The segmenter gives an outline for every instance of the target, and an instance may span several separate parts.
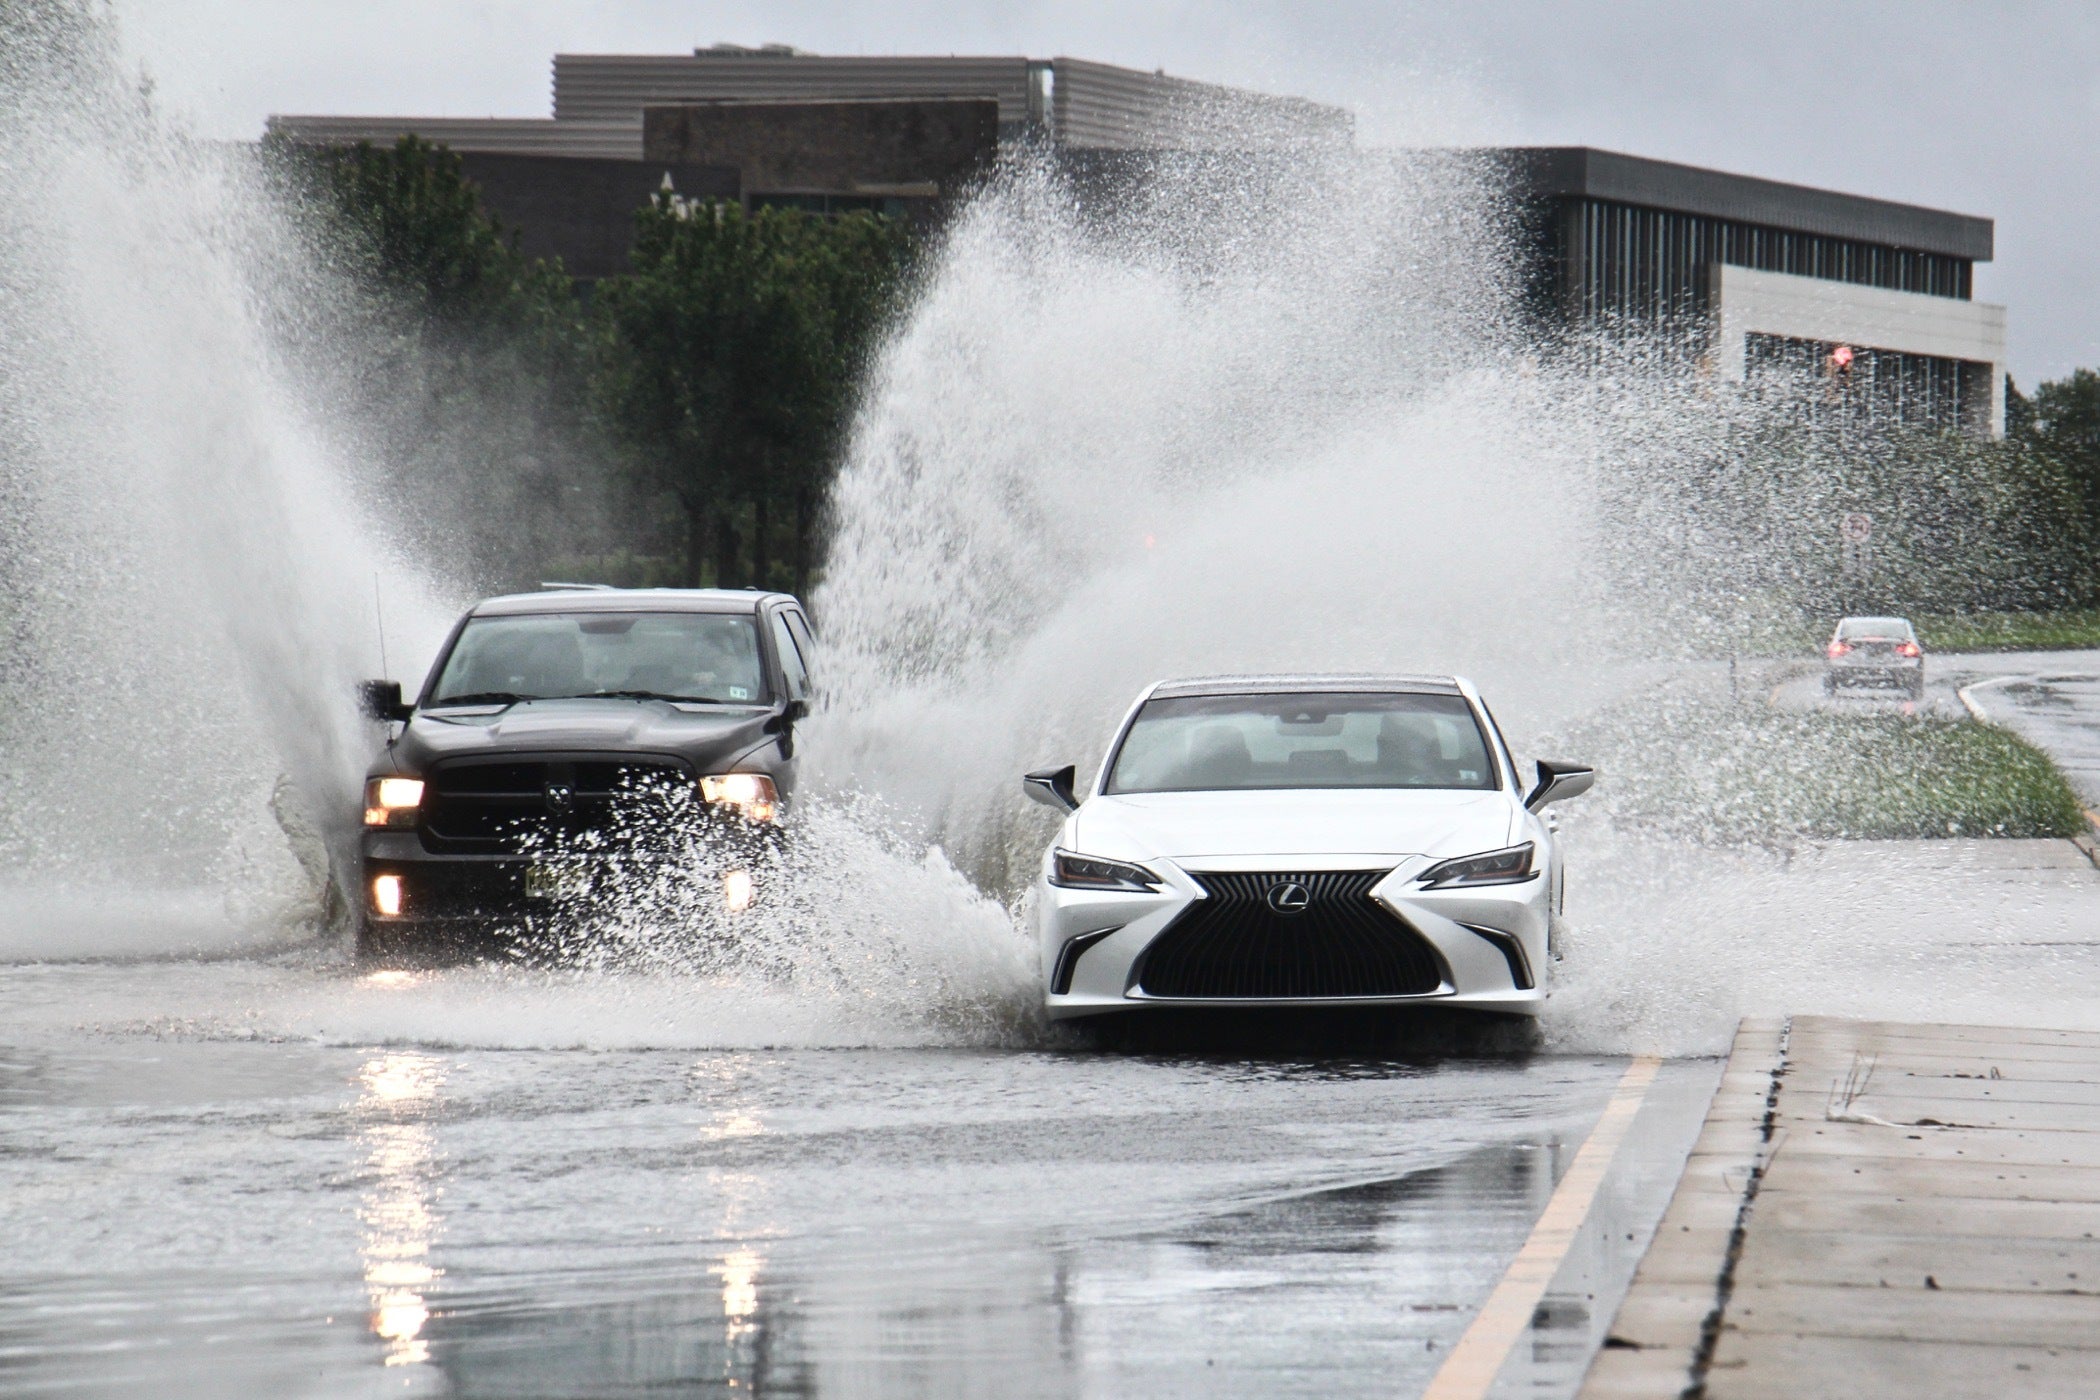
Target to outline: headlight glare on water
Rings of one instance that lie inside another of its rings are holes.
[[[1143,892],[1155,892],[1162,883],[1159,876],[1141,865],[1082,855],[1058,849],[1053,854],[1049,884],[1065,888]]]
[[[1533,843],[1527,842],[1520,845],[1489,852],[1447,860],[1433,866],[1416,879],[1424,889],[1471,887],[1525,882],[1533,877]]]
[[[425,784],[421,780],[397,777],[368,778],[365,791],[364,825],[368,827],[388,827],[413,826],[416,822]]]

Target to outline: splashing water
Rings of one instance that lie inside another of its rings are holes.
[[[403,651],[424,643],[438,619],[422,588],[376,546],[319,422],[298,408],[311,397],[273,354],[272,322],[308,313],[320,287],[244,156],[182,139],[126,89],[105,24],[67,5],[14,6],[0,45],[0,462],[7,507],[0,548],[4,581],[5,806],[0,806],[0,945],[12,956],[248,945],[313,919],[327,841],[341,841],[371,737],[347,702],[353,679],[376,671],[374,580],[384,578]]]
[[[1469,673],[1502,695],[1550,690],[1537,683],[1606,640],[1584,557],[1599,435],[1517,345],[1492,173],[1463,161],[1368,159],[1324,162],[1278,203],[1226,222],[1141,220],[1142,235],[1092,235],[1046,177],[1020,176],[978,202],[961,222],[914,314],[874,376],[856,447],[834,499],[840,534],[816,605],[826,628],[834,713],[817,747],[828,768],[904,800],[976,877],[1010,891],[1031,866],[1047,827],[1014,802],[1018,773],[1051,762],[1094,762],[1114,717],[1142,685],[1169,674],[1298,669]],[[1155,200],[1198,206],[1172,175]]]

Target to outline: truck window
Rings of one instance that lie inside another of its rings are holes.
[[[800,649],[785,620],[782,611],[771,614],[771,629],[780,660],[786,687],[787,697],[791,700],[807,700],[810,695],[809,677]]]
[[[804,665],[806,681],[814,691],[814,681],[808,679],[809,666],[815,650],[813,638],[807,619],[799,610],[789,609],[782,614],[792,635],[796,641]]]

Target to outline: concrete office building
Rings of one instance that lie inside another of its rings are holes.
[[[1068,58],[818,56],[786,48],[719,45],[687,55],[557,55],[553,64],[553,115],[548,118],[272,116],[268,130],[282,139],[318,144],[390,143],[410,132],[458,152],[493,215],[519,232],[521,248],[535,256],[560,256],[572,275],[588,280],[623,272],[634,212],[666,184],[684,197],[736,198],[748,205],[788,204],[827,213],[862,208],[928,222],[990,166],[1003,146],[1030,144],[1062,152],[1193,150],[1273,151],[1350,144],[1353,118],[1337,107]]]
[[[1544,323],[1576,331],[1643,331],[1676,343],[1723,381],[1754,381],[1766,373],[1838,373],[1861,405],[1901,422],[2001,436],[2005,427],[2006,309],[1972,300],[1974,263],[1992,258],[1994,227],[1988,219],[1584,148],[1532,148],[1501,151],[1522,213],[1534,307]]]
[[[459,151],[492,214],[517,230],[527,253],[560,256],[571,273],[585,280],[624,271],[634,212],[667,183],[680,195],[838,211],[862,207],[929,223],[1014,145],[1046,151],[1095,205],[1116,206],[1180,153],[1230,156],[1244,176],[1352,145],[1352,117],[1341,108],[1068,58],[829,56],[722,45],[685,55],[558,55],[553,62],[553,116],[544,119],[273,116],[273,134],[313,143],[390,142],[410,131]],[[1595,332],[1653,337],[1727,382],[1840,369],[1848,402],[1901,422],[2001,435],[2004,421],[2005,309],[1971,300],[1973,265],[1992,256],[1993,224],[1985,219],[1584,148],[1524,148],[1484,152],[1508,178],[1534,314],[1548,336]]]

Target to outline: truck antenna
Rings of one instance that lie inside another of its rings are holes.
[[[381,659],[381,674],[384,678],[390,675],[385,638],[380,574],[376,569],[373,576],[374,584],[375,616]]]

